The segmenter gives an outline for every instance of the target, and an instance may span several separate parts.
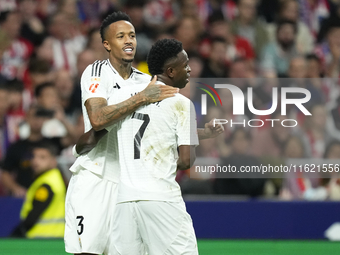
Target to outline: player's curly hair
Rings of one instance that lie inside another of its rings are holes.
[[[156,42],[152,47],[148,55],[147,60],[147,61],[149,72],[152,76],[163,73],[164,64],[169,60],[172,58],[176,57],[178,53],[179,53],[183,50],[181,42],[175,39],[161,39]]]
[[[131,23],[131,21],[130,17],[126,13],[119,11],[115,12],[114,12],[106,17],[103,21],[100,28],[100,34],[102,39],[102,43],[105,39],[105,33],[108,26],[115,22],[123,20],[123,21],[127,21]]]

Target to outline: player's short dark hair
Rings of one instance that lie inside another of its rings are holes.
[[[55,146],[52,142],[43,140],[44,141],[41,141],[37,143],[33,146],[32,150],[37,149],[44,149],[48,150],[50,154],[54,157],[58,156],[59,152],[56,145]]]
[[[125,12],[117,11],[118,12],[114,12],[106,17],[103,21],[100,28],[100,34],[102,39],[102,43],[105,39],[105,33],[108,26],[115,22],[120,21],[127,21],[131,23],[131,20],[129,16]]]
[[[179,41],[175,39],[163,39],[156,41],[156,43],[151,48],[147,58],[147,61],[149,72],[152,76],[163,73],[164,64],[169,60],[176,57],[178,53],[179,53],[183,50],[182,43]]]
[[[35,97],[40,97],[43,92],[44,89],[46,88],[53,87],[54,89],[54,86],[55,88],[54,83],[50,82],[44,82],[44,83],[37,85],[34,92],[35,92]]]

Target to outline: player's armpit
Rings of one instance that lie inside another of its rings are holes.
[[[177,169],[180,170],[185,170],[190,168],[193,164],[196,158],[195,147],[197,146],[186,145],[182,145],[180,146],[179,147],[179,158],[177,162]]]
[[[76,152],[80,155],[81,155],[90,151],[96,146],[99,141],[108,131],[105,129],[98,131],[94,131],[96,130],[92,129],[82,135],[79,139],[76,145]]]

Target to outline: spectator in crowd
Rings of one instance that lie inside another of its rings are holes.
[[[306,24],[299,20],[299,5],[298,0],[288,0],[284,1],[281,1],[277,16],[277,20],[288,20],[296,23],[297,29],[296,42],[296,46],[300,53],[305,54],[312,52],[314,48],[314,38]],[[271,41],[276,41],[276,35],[277,25],[274,23],[267,25],[268,33],[269,37]]]
[[[316,79],[320,78],[324,76],[324,73],[322,69],[322,64],[320,59],[316,54],[312,53],[305,56],[307,63],[307,75],[306,73],[307,78],[311,78]]]
[[[265,178],[256,178],[256,174],[252,176],[252,173],[246,173],[248,178],[245,176],[238,176],[238,174],[218,172],[216,174],[216,178],[214,182],[214,190],[216,194],[242,195],[246,195],[254,197],[262,195],[264,190]],[[230,165],[236,167],[237,171],[239,171],[241,166],[259,166],[260,162],[253,156],[249,155],[249,145],[251,140],[250,133],[240,128],[234,131],[231,136],[230,141],[232,153],[229,157],[221,159],[221,165],[226,166]]]
[[[174,37],[178,40],[182,42],[183,48],[189,54],[194,51],[195,52],[199,51],[198,50],[199,40],[202,33],[202,27],[200,22],[197,18],[189,17],[182,17],[178,22],[175,29],[174,33]]]
[[[46,60],[51,66],[53,63],[53,59],[54,55],[53,54],[53,41],[52,37],[51,37],[47,36],[49,37],[44,37],[39,45],[36,46],[35,50],[35,54],[36,55],[32,56],[38,59]]]
[[[328,133],[335,139],[338,140],[340,140],[340,97],[338,97],[336,101],[334,106],[330,109],[327,115],[327,125],[326,125]]]
[[[311,116],[306,116],[304,123],[304,128],[303,141],[307,150],[305,155],[315,158],[322,158],[324,154],[326,145],[328,143],[331,141],[331,137],[328,133],[326,129],[326,125],[327,115],[325,106],[320,104],[314,104],[310,110]]]
[[[298,165],[296,172],[287,173],[284,179],[282,188],[280,192],[280,197],[285,200],[299,199],[303,199],[304,192],[311,187],[312,183],[311,183],[310,179],[303,175],[303,173]],[[283,152],[285,159],[301,159],[306,157],[305,148],[301,139],[297,136],[290,136],[284,145]],[[313,185],[317,185],[317,180],[313,179]]]
[[[85,50],[81,52],[78,56],[77,61],[77,75],[75,81],[75,87],[78,86],[80,86],[80,79],[83,72],[89,64],[91,64],[97,60],[97,58],[95,52],[89,49],[85,49]]]
[[[297,30],[296,23],[287,20],[283,20],[278,22],[277,26],[276,35],[276,41],[268,44],[264,49],[262,53],[260,66],[264,77],[272,78],[275,77],[283,77],[287,76],[287,71],[288,71],[290,59],[298,55],[298,50],[295,43]]]
[[[40,58],[32,57],[29,62],[28,67],[28,75],[29,83],[27,86],[27,90],[29,94],[29,99],[26,100],[29,102],[24,102],[25,105],[30,105],[33,100],[33,97],[35,89],[38,85],[47,82],[51,82],[55,79],[56,73],[52,69],[51,63],[47,60]]]
[[[334,7],[330,9],[330,16],[327,18],[323,19],[320,23],[320,29],[318,35],[317,40],[320,44],[324,40],[329,29],[333,26],[337,24],[340,24],[340,6],[339,1],[337,4],[337,1],[334,1],[330,3],[333,3]]]
[[[143,13],[144,12],[145,0],[136,1],[132,0],[128,0],[125,5],[125,9],[126,13],[130,16],[132,23],[135,28],[136,36],[138,40],[137,48],[135,58],[138,62],[145,61],[152,44],[152,39],[156,37],[155,30],[148,26],[145,20]],[[102,46],[101,44],[101,48],[103,48]]]
[[[153,29],[159,33],[164,32],[175,25],[178,21],[179,16],[177,11],[178,9],[178,5],[176,1],[172,0],[168,1],[169,0],[152,0],[148,1],[144,8],[144,16],[146,24]]]
[[[31,148],[41,141],[49,141],[55,145],[59,152],[64,148],[72,144],[65,138],[46,138],[42,136],[41,129],[44,122],[47,118],[48,112],[35,106],[31,106],[26,116],[26,120],[29,126],[21,126],[22,130],[25,127],[29,129],[25,131],[28,135],[27,139],[23,139],[11,144],[4,159],[1,169],[2,171],[2,183],[11,195],[17,197],[25,197],[27,189],[32,183],[34,178],[32,169],[30,164],[31,154]]]
[[[287,117],[281,115],[280,111],[276,111],[267,119],[276,119],[279,121],[274,121],[273,124],[269,123],[269,124],[259,129],[256,129],[253,134],[253,138],[251,146],[252,155],[263,158],[270,157],[279,160],[283,153],[284,146],[291,134],[291,128],[282,126],[281,123]]]
[[[234,85],[240,88],[244,94],[245,104],[245,115],[250,119],[254,115],[250,111],[248,107],[247,99],[248,91],[248,87],[252,87],[253,95],[253,106],[257,109],[263,109],[264,105],[271,102],[272,96],[268,94],[268,89],[266,83],[261,80],[256,78],[256,74],[249,61],[243,58],[239,58],[234,60],[229,67],[229,81]]]
[[[209,33],[209,37],[204,39],[201,43],[200,48],[200,53],[206,57],[209,53],[210,48],[211,40],[210,38],[217,37],[221,37],[226,41],[227,45],[226,55],[226,59],[225,59],[228,64],[231,64],[235,59],[242,58],[248,59],[252,66],[254,65],[253,61],[255,57],[254,51],[248,40],[237,35],[233,35],[230,29],[229,23],[223,19],[220,14],[220,16],[214,16],[210,17],[209,22],[210,26]]]
[[[19,0],[18,3],[18,8],[20,15],[22,19],[21,32],[21,36],[29,41],[35,46],[39,45],[42,41],[46,33],[45,28],[41,20],[36,16],[37,10],[38,2],[33,0]]]
[[[323,104],[327,101],[326,95],[326,91],[328,88],[318,83],[319,79],[306,79],[308,76],[308,72],[309,72],[306,58],[302,56],[298,56],[291,59],[289,66],[288,77],[292,79],[287,80],[292,83],[289,85],[292,87],[301,87],[307,89],[311,94],[311,99],[303,105],[307,108],[311,108],[314,104]],[[321,71],[317,70],[316,75]],[[295,98],[293,94],[291,98]],[[301,95],[296,97],[298,98],[302,96]]]
[[[57,150],[52,144],[44,143],[36,144],[32,151],[32,156],[31,163],[35,178],[34,182],[30,186],[27,192],[25,200],[20,213],[21,222],[19,224],[12,233],[11,237],[44,238],[62,238],[64,235],[65,222],[64,224],[65,210],[65,205],[66,187],[62,175],[57,167]]]
[[[110,11],[111,11],[122,8],[120,4],[121,1],[103,0],[99,1],[87,0],[83,0],[81,1],[76,1],[77,5],[79,14],[79,18],[81,19],[83,25],[88,28],[90,29],[94,28],[98,28],[100,25],[103,17],[107,16],[106,14]]]
[[[97,60],[104,60],[108,58],[108,54],[102,44],[102,40],[99,31],[99,29],[93,29],[89,31],[88,36],[88,40],[86,48],[87,49],[93,52],[93,53],[96,57]],[[77,63],[78,65],[78,60]]]
[[[70,73],[65,70],[59,70],[56,75],[55,84],[59,97],[60,101],[60,103],[68,119],[71,121],[77,118],[77,115],[79,115],[81,111],[81,97],[80,86],[74,86],[74,81],[71,76]]]
[[[77,55],[83,50],[85,46],[86,40],[82,34],[78,30],[73,31],[71,21],[67,19],[67,15],[60,12],[53,15],[50,19],[48,25],[48,31],[51,36],[53,40],[53,66],[57,69],[64,69],[70,72],[71,75],[76,76],[76,63]]]
[[[320,99],[321,97],[325,103],[333,103],[336,99],[338,93],[337,92],[337,88],[335,87],[339,86],[331,79],[322,79],[324,76],[325,70],[323,70],[322,64],[320,58],[315,54],[314,53],[306,55],[307,68],[307,72],[306,77],[310,79],[309,80],[310,84],[318,91]]]
[[[257,5],[257,1],[249,0],[239,0],[237,6],[239,12],[237,17],[231,22],[231,26],[233,33],[247,39],[254,49],[257,59],[261,56],[262,51],[264,47],[268,42],[268,35],[265,26],[265,24],[260,21],[257,17],[256,9]]]
[[[226,78],[227,76],[227,70],[226,61],[225,59],[227,46],[226,42],[223,38],[217,37],[212,39],[210,48],[211,47],[209,56],[203,68],[201,75],[202,78]]]
[[[338,201],[340,200],[340,180],[338,175],[337,177],[337,173],[333,174],[335,175],[334,177],[330,176],[330,178],[322,178],[319,183],[324,186],[325,186],[329,200]],[[340,158],[340,144],[339,140],[334,140],[328,144],[325,150],[325,154],[324,157],[325,159],[334,160],[337,162]],[[321,187],[320,189],[322,190],[322,186]]]
[[[330,9],[329,1],[325,0],[299,0],[300,8],[300,17],[301,21],[305,23],[308,27],[314,37],[316,38],[320,28],[320,22],[329,16],[329,7]]]
[[[7,99],[9,103],[7,111],[7,116],[6,121],[8,128],[8,133],[7,133],[10,144],[16,141],[20,138],[19,133],[19,126],[24,120],[25,112],[23,106],[23,96],[24,86],[23,82],[17,79],[15,79],[6,83],[6,85],[8,92],[8,99]]]
[[[0,31],[4,32],[7,37],[9,41],[9,47],[3,52],[2,57],[2,62],[0,66],[1,70],[1,74],[7,79],[10,80],[15,78],[22,79],[28,60],[31,55],[33,51],[33,45],[28,41],[20,37],[20,33],[21,25],[22,20],[19,12],[15,11],[6,11],[0,13]]]
[[[340,54],[340,23],[339,23],[332,26],[330,26],[326,34],[326,40],[316,47],[315,52],[322,62],[326,71],[325,73],[327,77],[338,78],[339,76],[339,72],[340,68],[339,64]]]
[[[57,89],[53,83],[45,83],[40,85],[36,88],[35,95],[37,100],[38,106],[45,110],[47,119],[44,123],[42,127],[42,131],[43,136],[48,137],[68,137],[69,141],[66,143],[70,144],[74,143],[76,140],[75,126],[69,120],[76,122],[76,116],[68,119],[65,114],[63,107],[62,107],[60,98]]]

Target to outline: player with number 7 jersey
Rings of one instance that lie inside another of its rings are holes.
[[[180,94],[174,95],[176,96],[139,108],[117,125],[119,160],[121,170],[118,189],[118,195],[113,226],[113,234],[111,238],[110,254],[139,254],[144,245],[149,255],[168,254],[198,254],[196,239],[191,218],[186,211],[180,188],[175,179],[177,170],[189,169],[195,158],[195,147],[199,144],[197,132],[196,115],[192,101]],[[191,70],[188,64],[188,57],[179,41],[172,39],[164,39],[156,42],[150,51],[148,58],[149,71],[153,75],[157,75],[159,84],[168,84],[174,87],[183,88],[189,82],[188,78]],[[130,97],[142,89],[136,85],[132,85],[121,90],[119,95],[120,101]],[[116,98],[111,98],[108,104],[115,103]]]

